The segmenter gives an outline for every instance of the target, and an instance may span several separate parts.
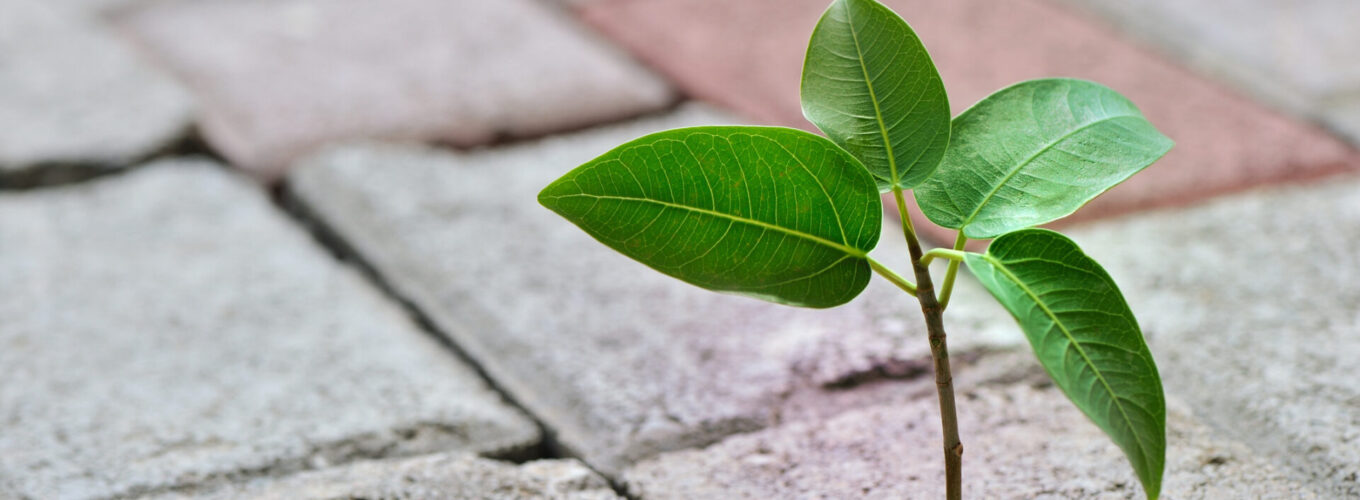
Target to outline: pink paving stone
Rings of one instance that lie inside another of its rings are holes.
[[[666,107],[675,100],[670,86],[628,59],[626,54],[598,40],[554,8],[526,0],[467,1],[419,0],[265,0],[219,1],[154,2],[120,16],[120,24],[191,86],[202,102],[201,126],[209,143],[234,163],[267,178],[278,176],[293,158],[325,143],[359,139],[380,139],[439,142],[472,147],[504,137],[529,136],[590,125]]]
[[[1346,170],[1360,169],[1360,154],[1320,129],[1277,113],[1166,61],[1112,34],[1110,27],[1043,1],[928,0],[889,0],[884,2],[905,17],[925,42],[940,69],[956,113],[995,90],[1021,80],[1054,76],[1086,78],[1106,84],[1131,98],[1156,126],[1179,143],[1162,161],[1078,211],[1077,220],[1160,206],[1180,204],[1256,185],[1316,177]],[[647,63],[667,75],[691,95],[727,106],[759,122],[813,129],[802,117],[798,96],[801,67],[808,37],[828,0],[599,0],[582,5],[577,11],[590,24],[631,49]],[[953,241],[952,233],[926,225],[938,241]]]

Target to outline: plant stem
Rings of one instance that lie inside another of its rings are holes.
[[[936,248],[925,252],[921,259],[921,264],[928,266],[932,263],[935,258],[944,258],[952,262],[960,262],[964,260],[966,254],[961,251]]]
[[[948,266],[939,297],[940,308],[943,310],[947,309],[952,293],[957,273],[960,266],[960,261],[952,259]],[[958,251],[963,251],[968,239],[961,229],[957,235],[953,250]]]
[[[946,500],[961,500],[961,467],[963,447],[959,438],[954,394],[943,320],[943,309],[937,300],[927,265],[922,259],[923,253],[911,224],[901,189],[894,187],[893,192],[903,224],[913,268],[917,281],[917,298],[926,321],[934,366],[941,417],[946,476]]]
[[[917,296],[917,290],[916,286],[898,274],[894,271],[879,263],[871,257],[865,257],[873,270],[912,296]]]

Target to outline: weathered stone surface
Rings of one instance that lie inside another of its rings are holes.
[[[578,127],[666,107],[674,99],[668,86],[612,48],[585,34],[557,11],[529,0],[475,1],[409,0],[374,2],[363,0],[216,1],[156,2],[122,17],[122,24],[187,81],[203,102],[202,124],[207,141],[234,163],[266,177],[278,175],[291,159],[327,142],[368,138],[445,142],[462,146],[480,145],[506,136],[528,136]]]
[[[1112,0],[1064,0],[1107,16],[1115,26],[1161,49],[1170,57],[1182,60],[1195,68],[1227,79],[1239,87],[1298,112],[1322,118],[1345,132],[1355,141],[1360,141],[1360,125],[1355,124],[1354,110],[1335,109],[1335,100],[1360,94],[1360,65],[1355,64],[1356,47],[1360,47],[1360,32],[1355,29],[1356,20],[1360,18],[1360,3],[1347,0],[1315,0],[1288,2],[1265,0],[1222,2],[1211,0],[1158,0],[1135,2]]]
[[[847,391],[839,388],[890,378],[910,378],[928,372],[928,348],[915,302],[887,282],[875,279],[865,294],[848,306],[826,310],[796,309],[705,291],[664,276],[603,246],[576,227],[535,203],[538,191],[566,171],[630,139],[659,129],[731,120],[700,108],[686,108],[676,115],[494,151],[461,155],[414,148],[370,146],[340,149],[317,156],[290,178],[292,190],[363,255],[396,290],[419,306],[505,388],[556,432],[558,439],[608,475],[625,464],[661,451],[706,444],[726,435],[760,428],[780,420],[832,412],[867,401],[902,398],[930,387],[904,388],[901,383]],[[968,350],[1016,343],[1015,329],[996,318],[1006,314],[981,296],[981,289],[966,282],[949,310],[959,362],[965,363]],[[875,254],[900,270],[906,251],[900,233],[888,228]]]
[[[188,95],[168,77],[152,69],[100,23],[73,6],[38,0],[0,0],[0,99],[0,185],[10,176],[47,166],[122,167],[165,146],[184,135],[190,122],[191,104]]]
[[[1329,490],[1328,498],[1353,498],[1360,494],[1360,388],[1356,361],[1360,356],[1360,228],[1360,178],[1348,176],[1325,183],[1258,192],[1227,198],[1188,210],[1153,213],[1073,232],[1074,238],[1113,275],[1139,316],[1161,368],[1168,390],[1183,396],[1208,422],[1233,432],[1239,440],[1298,470]]]
[[[217,490],[165,495],[156,500],[198,499],[203,500],[249,498],[259,500],[289,500],[359,498],[418,500],[611,500],[619,498],[604,479],[575,460],[540,460],[517,466],[512,464],[468,456],[438,454],[414,458],[372,461],[302,473],[283,478],[262,479]]]
[[[1251,186],[1360,168],[1360,159],[1352,149],[1315,127],[1282,116],[1115,37],[1110,29],[1039,0],[995,1],[983,0],[886,0],[886,4],[905,16],[930,50],[946,84],[956,113],[992,92],[1024,79],[1058,76],[1086,78],[1109,86],[1131,98],[1155,125],[1178,143],[1163,160],[1097,199],[1074,216],[1087,219],[1156,206],[1178,204]],[[691,95],[726,105],[759,122],[811,128],[802,116],[798,96],[801,69],[809,33],[828,3],[824,0],[676,0],[666,1],[596,0],[581,8],[582,17],[668,76]],[[953,235],[934,231],[942,242],[953,242]],[[1203,23],[1221,23],[1212,17]]]
[[[144,167],[119,177],[58,189],[0,195],[0,417],[0,498],[103,498],[261,474],[275,474],[361,458],[457,450],[495,454],[515,453],[538,443],[538,429],[520,413],[508,407],[481,380],[359,276],[330,257],[248,182],[203,161],[177,161]]]
[[[940,447],[938,408],[933,397],[906,404],[857,409],[824,422],[792,424],[732,438],[705,449],[669,453],[626,470],[625,479],[630,493],[644,500],[706,498],[796,498],[935,499],[944,497],[944,473]],[[961,392],[958,403],[964,446],[964,498],[1087,498],[1140,500],[1146,497],[1121,451],[1055,389],[1020,385],[984,387]],[[1162,498],[1191,499],[1297,499],[1318,497],[1240,444],[1218,438],[1173,400],[1168,415],[1168,458]]]

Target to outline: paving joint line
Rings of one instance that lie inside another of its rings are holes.
[[[357,270],[367,281],[400,306],[419,328],[462,362],[473,368],[480,378],[507,403],[530,418],[540,430],[543,438],[539,445],[524,451],[486,457],[520,464],[534,460],[572,457],[555,438],[555,433],[488,374],[482,366],[443,332],[426,313],[396,290],[375,266],[365,258],[328,223],[289,188],[285,180],[270,189],[271,198],[277,207],[297,223],[324,249],[340,262]]]
[[[491,389],[499,394],[504,402],[520,411],[537,426],[542,437],[538,445],[512,453],[482,457],[517,464],[524,464],[536,460],[574,458],[607,481],[616,494],[628,500],[637,500],[618,479],[602,473],[592,465],[558,440],[556,431],[531,411],[487,373],[483,367],[436,326],[431,318],[412,302],[397,292],[374,266],[369,262],[330,225],[289,188],[287,182],[282,182],[272,190],[273,199],[278,207],[303,227],[324,248],[342,263],[353,267],[384,294],[399,304],[423,331],[461,361],[471,367]]]
[[[602,127],[608,127],[638,121],[665,117],[673,114],[692,100],[689,96],[681,94],[676,89],[669,103],[661,107],[640,112],[627,112],[572,126],[525,134],[517,134],[504,130],[498,131],[487,140],[471,144],[464,144],[446,140],[432,139],[412,142],[437,150],[458,153],[466,153],[492,149],[509,148],[535,143],[550,138],[573,135]]]
[[[188,125],[170,141],[158,148],[125,161],[55,161],[39,162],[17,171],[0,172],[0,193],[31,191],[59,188],[92,182],[129,173],[138,170],[141,166],[165,159],[184,157],[203,157],[225,164],[225,160],[211,149],[196,126]]]
[[[484,457],[522,465],[535,460],[573,458],[605,480],[617,495],[627,500],[640,500],[631,494],[621,479],[605,474],[557,439],[557,432],[536,414],[531,411],[489,374],[484,367],[459,346],[422,310],[412,301],[398,292],[371,263],[330,224],[293,191],[286,180],[271,188],[271,197],[277,207],[305,229],[321,247],[343,264],[351,266],[386,296],[401,306],[422,331],[431,337],[458,359],[473,369],[489,388],[499,394],[504,402],[518,410],[533,422],[540,432],[540,442],[535,446],[506,455]]]

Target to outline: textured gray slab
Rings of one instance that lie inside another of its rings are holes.
[[[283,478],[258,480],[229,486],[218,490],[164,495],[155,500],[223,500],[247,498],[259,500],[359,499],[363,498],[417,500],[611,500],[619,498],[604,479],[576,460],[541,460],[518,465],[467,456],[439,454],[413,458],[372,461],[302,473]]]
[[[1320,117],[1349,136],[1354,141],[1360,141],[1360,125],[1354,103],[1360,98],[1360,64],[1356,64],[1360,33],[1355,27],[1360,15],[1360,3],[1352,0],[1243,0],[1228,2],[1213,0],[1146,0],[1134,2],[1119,0],[1063,0],[1106,16],[1119,27],[1161,48],[1172,57],[1179,58],[1196,68],[1225,78],[1242,88],[1300,112]],[[1350,110],[1340,106],[1352,102]]]
[[[261,474],[274,474],[360,458],[455,450],[500,454],[533,446],[539,438],[533,423],[507,406],[474,374],[354,272],[334,260],[249,183],[205,162],[181,161],[148,166],[122,176],[59,189],[0,195],[0,386],[0,498],[99,498]]]
[[[660,129],[732,120],[699,108],[687,108],[669,117],[556,138],[497,151],[460,155],[421,149],[377,146],[347,148],[319,155],[291,177],[292,189],[362,254],[403,295],[414,301],[503,385],[559,434],[558,438],[608,475],[629,462],[665,450],[701,445],[731,433],[756,429],[795,415],[836,412],[855,401],[906,396],[906,388],[845,391],[837,388],[885,378],[920,376],[928,371],[928,349],[916,302],[886,282],[874,279],[865,295],[847,307],[825,310],[787,308],[748,298],[710,293],[664,276],[610,250],[535,202],[537,191],[567,170],[629,139]],[[995,318],[1005,312],[980,298],[981,289],[965,282],[949,312],[960,364],[968,348],[1015,344],[1016,330]],[[906,252],[900,234],[889,228],[875,254],[900,270]],[[977,329],[982,324],[1002,326],[989,330]]]
[[[1075,239],[1113,275],[1138,315],[1160,365],[1167,390],[1184,398],[1209,422],[1233,432],[1238,439],[1288,464],[1312,480],[1331,488],[1330,498],[1360,496],[1360,319],[1360,180],[1352,175],[1317,184],[1254,192],[1227,198],[1187,210],[1152,213],[1072,232]]]
[[[154,70],[108,29],[82,9],[59,2],[36,0],[0,0],[0,83],[0,175],[51,165],[78,165],[96,167],[118,167],[156,151],[182,136],[191,121],[191,104],[187,94],[167,76]]]
[[[207,140],[234,163],[266,176],[277,176],[293,158],[327,142],[371,138],[445,142],[463,146],[479,145],[507,136],[527,136],[583,126],[663,108],[674,100],[670,87],[611,47],[593,38],[557,9],[528,0],[467,1],[401,0],[374,2],[367,0],[213,0],[160,2],[122,16],[122,23],[186,80],[203,101],[202,123]]]
[[[624,475],[629,492],[642,500],[709,498],[803,498],[936,499],[945,496],[937,406],[933,397],[912,403],[857,409],[824,422],[793,424],[732,438],[705,449],[669,453],[630,468]],[[1144,494],[1122,453],[1058,391],[1019,384],[961,391],[958,406],[964,448],[964,498],[1048,499],[1085,498],[1143,500]],[[1168,459],[1162,498],[1211,500],[1237,498],[1270,499],[1318,498],[1242,445],[1219,439],[1173,401],[1168,416]]]

